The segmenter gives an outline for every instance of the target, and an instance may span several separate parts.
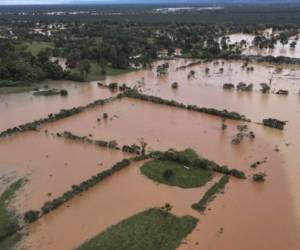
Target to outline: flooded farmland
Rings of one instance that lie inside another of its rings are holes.
[[[57,82],[45,82],[44,85],[48,85],[54,88],[65,89],[69,92],[68,96],[63,98],[60,96],[33,96],[32,94],[24,93],[5,95],[0,95],[0,103],[1,101],[0,111],[5,119],[1,119],[0,126],[1,131],[35,120],[46,117],[51,113],[57,113],[62,109],[66,109],[83,105],[85,105],[98,99],[103,99],[111,96],[112,92],[107,89],[99,88],[96,83],[77,83],[69,81]]]
[[[235,33],[237,34],[232,34],[228,36],[229,40],[229,44],[240,44],[242,40],[243,41],[247,42],[246,43],[243,50],[243,54],[248,55],[275,56],[273,57],[283,56],[287,57],[300,58],[300,44],[298,40],[299,35],[290,37],[288,40],[288,44],[284,45],[283,45],[278,41],[274,46],[274,48],[265,48],[261,49],[256,47],[253,45],[253,41],[256,35],[240,33]],[[272,31],[271,29],[264,31],[264,35],[269,38],[271,37]],[[293,41],[297,41],[297,43],[294,48],[290,47],[290,45]]]
[[[57,138],[54,134],[35,133],[33,132],[1,140],[0,144],[1,172],[2,175],[13,171],[19,178],[26,176],[30,180],[24,187],[22,194],[16,201],[18,210],[23,213],[31,209],[38,209],[48,200],[52,197],[57,197],[66,191],[71,185],[76,184],[96,173],[111,167],[116,162],[129,156],[117,151],[93,147],[89,145],[80,144],[76,144]],[[35,147],[31,145],[40,145]]]
[[[266,64],[251,64],[254,68],[254,72],[248,72],[242,68],[243,62],[233,61],[203,63],[180,70],[180,66],[187,65],[190,61],[182,59],[170,61],[169,74],[157,77],[155,69],[139,71],[108,78],[106,83],[116,82],[138,87],[141,92],[188,104],[240,112],[254,121],[248,124],[249,129],[255,133],[255,140],[245,139],[238,145],[232,145],[231,141],[237,133],[238,121],[225,121],[228,127],[224,132],[221,128],[221,118],[213,116],[133,99],[126,97],[67,118],[42,126],[40,132],[28,132],[2,139],[0,143],[0,172],[5,173],[13,172],[17,177],[28,176],[29,181],[19,193],[14,203],[18,212],[22,213],[29,209],[39,208],[51,196],[56,197],[71,186],[106,168],[128,155],[121,152],[70,141],[57,137],[56,133],[67,131],[96,140],[116,140],[120,145],[138,143],[138,138],[143,138],[149,145],[148,150],[159,150],[192,148],[201,155],[220,164],[246,171],[248,180],[240,180],[231,178],[224,195],[219,195],[210,205],[204,216],[191,209],[191,204],[197,201],[218,177],[204,187],[186,190],[157,184],[141,175],[139,169],[142,163],[137,163],[101,183],[29,226],[28,233],[20,246],[30,249],[72,249],[99,232],[137,212],[169,202],[174,206],[173,212],[177,215],[191,214],[200,220],[196,228],[178,249],[232,249],[233,241],[235,249],[261,249],[266,250],[299,249],[300,218],[299,179],[300,174],[298,153],[300,145],[300,136],[297,130],[300,125],[300,104],[299,92],[300,68],[296,66],[274,66]],[[0,125],[1,130],[42,117],[63,108],[84,105],[97,99],[111,96],[111,92],[105,89],[98,88],[96,82],[75,89],[66,100],[59,97],[32,97],[28,94],[11,95],[2,99],[0,113],[6,118]],[[284,132],[268,128],[255,123],[270,117],[288,121]],[[232,83],[236,85],[241,81],[254,84],[254,90],[250,92],[222,89],[223,83]],[[265,183],[253,183],[250,176],[257,171],[265,172],[267,175]],[[271,82],[271,93],[263,94],[259,91],[261,82]],[[253,162],[267,158],[266,162],[254,170],[249,167]],[[289,89],[289,96],[277,95],[273,93],[280,89]],[[195,77],[188,78],[189,70],[195,70]],[[178,89],[172,89],[171,84],[176,81],[179,85]],[[104,112],[108,115],[108,119],[103,119]],[[20,100],[19,105],[13,98]],[[218,233],[221,227],[224,233]]]

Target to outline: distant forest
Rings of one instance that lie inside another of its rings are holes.
[[[83,22],[106,21],[122,22],[155,23],[175,22],[178,23],[193,23],[212,24],[216,23],[227,24],[295,24],[300,25],[300,4],[275,4],[269,5],[265,4],[253,5],[226,5],[223,10],[205,11],[192,11],[173,13],[152,13],[151,10],[155,8],[166,7],[174,7],[183,5],[171,5],[66,5],[32,6],[1,6],[0,11],[0,22],[4,24],[13,20],[50,21],[66,22],[79,20]],[[86,14],[53,16],[43,14],[52,11],[96,11],[102,15],[94,15]],[[22,12],[30,13],[27,15],[18,15]],[[190,5],[199,7],[201,5]],[[35,15],[30,14],[35,13]]]

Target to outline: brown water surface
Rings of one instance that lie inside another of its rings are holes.
[[[214,216],[200,217],[201,221],[211,226],[204,227],[202,223],[199,224],[199,230],[194,231],[190,237],[189,245],[183,245],[189,249],[221,249],[232,249],[232,241],[235,236],[234,249],[298,249],[300,245],[298,240],[299,228],[296,217],[296,208],[290,193],[290,187],[287,181],[285,169],[285,159],[283,155],[274,151],[275,142],[284,140],[284,132],[264,128],[258,125],[249,124],[250,128],[257,135],[254,141],[245,140],[238,146],[229,143],[235,134],[238,122],[228,121],[229,128],[224,132],[220,129],[220,118],[211,116],[131,99],[123,99],[102,107],[96,108],[88,112],[55,123],[48,126],[49,130],[57,131],[68,130],[79,135],[91,134],[98,139],[115,139],[122,144],[130,144],[136,142],[134,138],[144,138],[152,149],[166,150],[171,147],[181,149],[192,147],[200,154],[219,163],[224,164],[246,171],[250,177],[253,172],[264,171],[267,175],[267,182],[263,184],[255,184],[251,180],[243,181],[233,180],[229,187],[230,191],[221,199],[225,201],[221,205],[217,203],[212,205]],[[117,118],[98,124],[96,118],[104,112]],[[263,159],[267,156],[267,163],[260,166],[257,171],[251,170],[249,166],[255,161]],[[222,234],[221,239],[211,242],[217,233],[218,227],[223,227],[227,233]],[[269,141],[264,139],[266,134],[273,138]]]
[[[76,143],[59,139],[52,135],[46,135],[32,132],[4,139],[0,141],[0,157],[1,161],[0,168],[0,176],[13,171],[18,178],[26,177],[30,180],[24,187],[17,198],[16,203],[17,209],[21,214],[31,209],[39,209],[45,202],[58,196],[70,189],[71,185],[77,184],[93,175],[111,167],[113,164],[129,155],[122,152],[95,147],[95,146]]]
[[[1,115],[0,124],[0,131],[20,125],[24,123],[46,117],[51,113],[56,113],[63,109],[68,109],[74,107],[85,105],[95,100],[109,97],[113,94],[107,89],[98,87],[96,82],[86,83],[77,83],[69,81],[52,82],[52,81],[48,83],[45,81],[44,85],[48,84],[50,88],[67,89],[69,94],[67,97],[55,96],[34,96],[30,93],[23,93],[4,95],[0,95],[0,111]]]
[[[200,154],[221,164],[244,170],[250,178],[254,172],[266,172],[267,178],[266,183],[253,183],[250,179],[242,181],[232,178],[224,195],[220,195],[210,205],[206,215],[200,215],[191,209],[190,205],[199,200],[212,183],[203,188],[186,190],[157,184],[139,174],[139,163],[121,172],[59,208],[31,226],[29,235],[23,244],[31,249],[72,249],[109,226],[139,211],[169,202],[174,206],[173,212],[179,215],[190,214],[200,219],[197,229],[189,236],[186,243],[179,249],[246,250],[250,249],[277,250],[300,250],[299,230],[300,214],[299,180],[300,174],[298,153],[300,146],[300,135],[298,131],[300,124],[300,99],[298,95],[300,74],[299,67],[293,66],[283,66],[275,67],[265,64],[254,64],[254,73],[241,69],[242,62],[206,63],[183,70],[176,70],[177,67],[187,64],[191,61],[178,59],[170,62],[169,75],[157,78],[155,69],[133,72],[119,76],[107,78],[106,84],[112,82],[126,83],[132,86],[139,84],[140,90],[146,93],[195,105],[237,111],[257,122],[268,116],[288,121],[286,129],[282,131],[262,127],[253,123],[248,124],[250,130],[254,131],[256,138],[252,141],[246,138],[239,146],[230,143],[237,132],[236,126],[240,122],[226,121],[228,127],[226,131],[221,130],[221,118],[126,98],[53,123],[42,127],[52,133],[61,132],[67,130],[83,136],[91,133],[94,139],[117,140],[121,145],[137,143],[137,139],[143,137],[149,144],[149,149],[165,150],[171,147],[178,149],[193,148]],[[97,148],[90,145],[84,145],[45,135],[41,132],[20,134],[0,141],[0,173],[14,172],[19,176],[28,175],[32,179],[24,188],[24,196],[18,195],[16,203],[19,211],[38,207],[49,198],[47,193],[51,192],[54,196],[60,194],[72,184],[77,183],[124,157],[122,153]],[[1,118],[0,125],[1,130],[32,120],[67,107],[83,105],[96,99],[111,96],[109,91],[96,87],[96,83],[73,89],[78,94],[70,95],[67,100],[60,97],[30,97],[22,94],[9,97],[0,97],[9,104],[0,107]],[[249,93],[222,90],[222,84],[229,82],[236,84],[241,81],[254,84],[254,91]],[[290,90],[290,96],[280,96],[273,94],[264,95],[259,92],[259,83],[268,82],[272,77],[272,91],[282,88]],[[252,163],[267,157],[267,162],[254,170],[249,167]],[[196,70],[195,78],[187,79],[190,70]],[[176,91],[170,87],[175,80],[180,84]],[[101,118],[105,111],[110,117],[105,121]],[[210,67],[210,74],[205,73],[205,67]],[[224,68],[223,74],[218,73],[220,66]],[[275,147],[279,147],[279,152],[274,151]],[[98,165],[100,160],[104,166]]]

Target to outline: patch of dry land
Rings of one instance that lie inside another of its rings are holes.
[[[152,69],[142,70],[108,78],[104,84],[115,82],[134,87],[141,93],[200,107],[237,112],[250,118],[251,122],[227,119],[215,115],[124,96],[103,104],[94,105],[83,111],[55,121],[42,123],[35,131],[27,131],[0,138],[0,175],[1,193],[17,180],[24,177],[27,181],[14,193],[5,211],[15,211],[15,216],[19,216],[19,228],[16,233],[23,235],[16,248],[37,250],[96,249],[116,249],[114,244],[118,242],[122,249],[140,249],[141,242],[145,242],[145,249],[173,249],[188,250],[192,249],[229,250],[235,249],[250,250],[300,250],[300,199],[298,194],[300,172],[299,168],[300,128],[299,66],[290,66],[249,63],[246,67],[243,61],[215,61],[190,64],[192,60],[176,59],[168,62],[169,68],[165,74],[158,76],[155,68],[165,62],[156,62]],[[5,118],[0,120],[0,127],[2,131],[27,122],[46,117],[51,113],[57,113],[62,108],[83,106],[96,100],[114,96],[123,91],[113,92],[93,82],[83,86],[70,85],[68,97],[35,97],[29,94],[14,94],[1,98],[0,115]],[[261,123],[263,118],[274,118],[288,122],[283,130],[265,127]],[[33,223],[25,223],[22,216],[30,210],[41,212]],[[250,91],[236,87],[241,82],[254,85]],[[261,82],[271,87],[268,93],[261,93]],[[51,211],[46,213],[42,208],[47,201],[51,201]],[[262,174],[265,181],[253,181],[253,174]],[[222,88],[225,83],[231,83],[235,86],[232,90]],[[145,153],[148,157],[133,159],[138,153]],[[288,90],[288,95],[275,94],[280,90]],[[237,172],[245,174],[246,179],[237,177]],[[178,150],[193,149],[182,154]],[[172,86],[174,82],[178,83],[177,88]],[[174,228],[170,227],[170,223],[174,223]],[[144,232],[149,227],[149,234]]]

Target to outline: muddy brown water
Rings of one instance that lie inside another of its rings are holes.
[[[298,151],[300,144],[300,136],[298,132],[300,120],[298,89],[299,67],[283,67],[282,71],[265,64],[254,65],[254,73],[241,70],[242,62],[233,62],[216,65],[212,63],[203,64],[183,70],[175,71],[176,67],[187,64],[185,60],[170,61],[170,70],[167,76],[157,78],[154,69],[135,72],[107,79],[107,83],[114,81],[135,85],[139,80],[145,83],[140,89],[145,93],[200,106],[224,108],[242,113],[255,121],[268,117],[273,117],[289,121],[284,131],[269,129],[253,123],[248,125],[255,133],[257,138],[253,141],[246,140],[234,147],[230,142],[236,132],[237,122],[227,120],[228,128],[224,133],[220,130],[221,118],[126,98],[53,123],[43,127],[53,133],[68,130],[80,135],[92,134],[94,139],[115,139],[121,144],[137,143],[137,139],[143,137],[149,144],[150,148],[163,150],[173,147],[177,149],[192,147],[200,154],[219,163],[244,170],[248,175],[261,171],[267,173],[267,182],[258,184],[248,180],[242,181],[232,178],[224,195],[220,195],[209,205],[210,209],[202,216],[189,208],[192,203],[199,200],[209,185],[199,189],[185,190],[156,184],[140,175],[138,164],[119,173],[45,217],[30,227],[30,233],[22,244],[32,249],[71,249],[109,226],[135,213],[154,206],[160,206],[169,201],[174,207],[173,212],[179,215],[190,214],[200,219],[197,228],[186,240],[179,249],[262,249],[266,250],[299,249],[300,200],[298,194],[300,173]],[[41,131],[41,135],[27,133],[9,138],[0,145],[12,158],[15,154],[14,148],[20,148],[27,146],[21,141],[28,141],[28,154],[38,159],[44,155],[31,145],[46,145],[48,140]],[[253,93],[243,93],[235,91],[224,91],[221,86],[226,82],[238,83],[240,81],[253,82],[255,86]],[[266,82],[272,77],[272,89],[286,88],[290,90],[290,96],[264,95],[258,91],[260,82]],[[70,146],[66,144],[57,156],[58,167],[64,163],[64,153]],[[269,158],[266,163],[258,166],[257,170],[250,170],[250,164],[265,157]],[[92,146],[84,147],[81,154],[84,161],[89,158],[83,154],[96,154]],[[20,210],[27,208],[22,199],[18,198],[16,202]],[[187,73],[192,69],[196,71],[195,79],[187,79]],[[109,114],[107,121],[96,122],[104,112]],[[174,90],[170,87],[173,81],[179,82],[179,90]],[[92,171],[85,173],[81,168],[77,176],[87,177]],[[52,138],[55,143],[70,143],[62,139]],[[97,169],[96,161],[88,164],[91,169]],[[224,74],[218,74],[219,67],[224,67]],[[209,75],[205,74],[205,67],[211,68]],[[36,207],[43,199],[36,197]],[[19,163],[23,166],[15,170],[26,169],[26,164]],[[1,159],[1,168],[3,159],[8,159],[4,153]],[[70,145],[81,148],[73,141]],[[74,156],[70,149],[66,155]],[[280,148],[279,152],[274,151],[276,145]],[[40,181],[31,179],[38,186]],[[32,105],[34,109],[38,110],[38,106]],[[82,91],[83,100],[87,100]],[[12,115],[9,120],[16,119]],[[33,136],[39,138],[32,141]],[[32,190],[29,183],[28,191]]]
[[[295,36],[290,38],[287,44],[283,46],[279,41],[275,45],[273,49],[260,49],[256,47],[253,46],[253,41],[255,37],[255,36],[250,34],[236,33],[237,34],[233,34],[229,35],[230,40],[230,44],[240,43],[244,39],[247,43],[247,47],[243,49],[243,54],[250,55],[275,56],[274,57],[282,56],[289,57],[300,58],[300,44],[298,40],[296,45],[295,48],[290,48],[290,43],[294,41],[295,40]]]
[[[78,246],[86,240],[104,230],[111,225],[116,223],[136,213],[151,207],[160,207],[169,201],[174,207],[173,212],[181,216],[188,214],[198,215],[190,207],[191,204],[204,194],[205,190],[213,184],[219,177],[215,177],[205,188],[191,189],[186,190],[179,188],[156,184],[152,181],[144,177],[140,174],[139,167],[142,163],[136,163],[128,168],[117,173],[111,178],[104,181],[81,196],[74,199],[67,203],[57,210],[41,219],[31,227],[29,237],[25,239],[23,245],[31,249],[55,249],[59,250],[68,249],[72,249]]]
[[[23,93],[4,95],[0,95],[0,112],[2,117],[0,121],[0,129],[1,131],[35,120],[46,117],[51,113],[56,113],[63,109],[67,109],[87,104],[96,100],[110,97],[113,93],[107,89],[98,87],[96,82],[88,83],[77,83],[69,81],[58,82],[50,81],[41,85],[41,86],[48,85],[50,88],[67,89],[69,94],[67,97],[55,96],[34,96],[29,93]]]
[[[238,249],[254,249],[259,247],[264,239],[265,247],[260,249],[282,249],[287,246],[291,249],[296,249],[300,245],[297,240],[299,231],[296,219],[296,211],[288,190],[288,186],[284,170],[284,160],[274,149],[273,145],[262,137],[265,129],[258,125],[250,125],[250,129],[257,133],[257,138],[253,141],[246,140],[237,146],[231,145],[230,142],[236,132],[236,126],[238,122],[228,121],[228,128],[224,133],[220,128],[220,118],[150,103],[125,98],[110,104],[62,121],[49,125],[48,129],[55,132],[65,130],[81,135],[89,133],[96,139],[107,139],[112,138],[123,144],[129,144],[137,142],[133,138],[144,138],[149,144],[150,148],[155,149],[165,150],[171,147],[181,149],[192,147],[199,153],[219,163],[244,170],[250,175],[258,171],[265,171],[268,175],[266,184],[256,184],[249,181],[240,181],[234,180],[229,186],[229,195],[225,195],[225,205],[219,206],[212,204],[213,211],[221,214],[210,218],[223,218],[218,221],[214,219],[212,225],[206,229],[200,221],[197,231],[193,231],[188,245],[182,245],[191,249],[221,249],[231,249],[230,237],[235,237],[240,240],[235,241],[234,246]],[[217,232],[216,226],[222,227],[230,233],[221,235],[218,243],[202,240],[206,238],[214,238]],[[264,156],[268,158],[267,163],[259,167],[257,171],[250,170],[249,166],[255,161],[264,159]],[[117,118],[99,124],[95,119],[104,112]],[[274,227],[278,228],[281,238],[274,238]],[[200,220],[210,222],[209,218],[200,216]],[[282,131],[275,136],[282,137]]]
[[[24,176],[30,180],[22,189],[21,194],[17,199],[15,204],[19,212],[23,213],[31,209],[39,209],[45,202],[63,194],[66,191],[70,189],[71,185],[78,184],[93,175],[111,167],[116,162],[131,155],[116,151],[100,148],[94,146],[67,141],[60,139],[53,135],[34,132],[31,132],[5,139],[0,141],[0,152],[1,166],[0,171],[1,175],[11,172],[15,172],[15,178],[22,178]]]

